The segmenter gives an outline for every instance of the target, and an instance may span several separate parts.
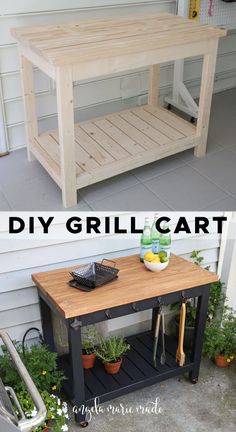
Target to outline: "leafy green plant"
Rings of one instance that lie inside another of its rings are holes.
[[[207,324],[205,331],[204,348],[204,353],[211,358],[213,358],[221,354],[222,355],[228,358],[229,362],[236,353],[236,316],[234,311],[230,308],[226,307],[222,319],[217,319],[213,320]]]
[[[101,338],[99,344],[96,349],[96,356],[104,363],[113,363],[119,361],[126,352],[130,349],[130,345],[126,343],[125,339],[122,337],[111,336],[107,338]]]
[[[217,281],[211,284],[209,299],[208,304],[208,308],[207,319],[209,322],[214,319],[218,316],[221,317],[224,309],[224,304],[226,300],[226,296],[224,292],[223,293],[224,285],[220,280]]]
[[[226,298],[226,297],[223,291],[224,284],[219,280],[211,284],[209,296],[207,316],[207,321],[209,322],[217,317],[222,315]],[[195,299],[191,299],[186,305],[186,327],[194,327],[196,318],[197,307],[197,303]],[[195,250],[191,253],[190,257],[196,265],[202,266],[204,261],[204,257],[200,256],[201,252],[200,250]],[[172,305],[172,309],[179,310],[181,306],[181,302],[177,302]],[[209,269],[209,266],[204,268]]]
[[[15,343],[15,346],[21,358],[29,372],[36,386],[40,392],[45,391],[60,390],[62,382],[65,378],[64,374],[58,370],[56,362],[57,358],[57,353],[51,353],[45,345],[35,345],[30,348],[25,347],[25,354],[23,357],[22,345]],[[2,346],[3,354],[0,358],[0,374],[5,384],[13,387],[17,391],[24,391],[25,387],[20,377],[17,372],[10,356],[4,347]]]
[[[83,328],[82,329],[82,345],[83,353],[89,355],[89,354],[93,354],[95,352],[95,348],[97,344],[98,336],[98,334],[95,326],[91,325],[92,326],[87,326]]]
[[[22,346],[14,341],[15,347],[39,391],[44,401],[47,408],[47,417],[45,424],[35,429],[34,432],[41,432],[49,420],[53,420],[53,424],[50,426],[50,430],[57,432],[62,431],[68,431],[68,427],[65,421],[68,419],[67,404],[59,399],[53,392],[61,389],[61,384],[65,377],[63,373],[57,369],[57,353],[51,353],[45,345],[35,345],[30,348],[25,347],[25,354],[23,355]],[[2,347],[3,354],[0,358],[0,375],[5,385],[12,386],[16,392],[16,393],[24,412],[28,418],[34,417],[36,414],[36,410],[23,382],[17,372],[10,356],[5,347]]]
[[[200,255],[201,251],[199,250],[193,250],[190,256],[190,257],[193,261],[195,264],[200,266],[203,263],[204,257],[203,257]]]
[[[49,429],[55,432],[68,431],[69,429],[67,424],[69,419],[67,403],[63,401],[58,397],[46,391],[42,391],[41,395],[47,409],[47,417],[44,423],[40,426],[34,429],[34,432],[39,432],[43,431],[45,427],[49,425]],[[16,394],[23,410],[27,418],[32,418],[36,416],[37,412],[33,403],[31,399],[26,391],[23,391]]]

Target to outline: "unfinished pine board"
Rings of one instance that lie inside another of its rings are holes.
[[[189,19],[165,13],[148,13],[127,16],[79,21],[72,23],[26,28],[12,29],[12,35],[17,40],[23,61],[22,74],[23,92],[25,100],[26,121],[29,157],[35,156],[61,188],[64,206],[68,207],[76,204],[76,190],[88,185],[195,146],[195,156],[204,156],[206,150],[209,120],[214,78],[218,39],[226,35],[226,30],[203,25]],[[138,68],[149,67],[148,105],[81,123],[74,127],[73,98],[73,82]],[[203,78],[200,97],[199,120],[196,128],[158,106],[160,73],[159,69],[160,63],[200,55],[204,56]],[[30,63],[38,67],[51,77],[56,80],[59,130],[38,136],[32,75]]]
[[[160,107],[147,106],[135,108],[84,122],[75,125],[75,150],[77,189],[121,173],[172,154],[195,146],[198,141],[196,137],[196,127],[182,119]],[[60,170],[59,139],[58,130],[48,133],[40,135],[34,142],[33,151],[41,149],[45,152],[45,161],[51,161],[51,168],[56,165],[55,177]],[[170,117],[173,118],[173,126],[168,121]],[[43,166],[44,162],[40,161]]]
[[[138,255],[129,256],[116,259],[116,266],[120,269],[118,279],[99,288],[91,292],[86,293],[69,286],[68,282],[71,278],[69,272],[75,269],[74,267],[59,269],[33,274],[32,277],[37,286],[66,318],[70,318],[75,316],[79,316],[100,310],[107,309],[121,305],[178,291],[192,288],[197,286],[206,285],[218,280],[218,276],[182,258],[172,254],[169,266],[163,271],[159,273],[154,273],[147,270],[140,260]]]

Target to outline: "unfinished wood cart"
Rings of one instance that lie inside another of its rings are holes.
[[[194,147],[196,156],[204,156],[206,148],[210,110],[213,88],[218,39],[226,34],[226,30],[202,25],[182,17],[164,13],[151,13],[69,23],[69,24],[12,29],[12,35],[18,42],[21,66],[29,160],[36,157],[62,190],[64,207],[69,207],[77,204],[77,190],[86,186],[173,154]],[[109,115],[74,125],[73,82],[115,73],[149,65],[149,81],[148,104],[144,106]],[[159,81],[159,63],[200,55],[204,56],[198,121],[196,127],[170,112],[160,107],[158,103]],[[34,64],[57,82],[58,129],[39,135],[38,130],[32,67]]]
[[[132,391],[161,381],[188,372],[193,383],[197,382],[199,372],[204,330],[207,313],[210,284],[219,279],[216,275],[198,266],[172,254],[169,266],[160,273],[153,273],[147,270],[141,262],[138,255],[116,259],[117,266],[120,270],[118,279],[91,292],[83,292],[69,286],[68,282],[71,278],[69,272],[73,268],[67,268],[35,274],[32,277],[38,288],[40,300],[42,323],[45,341],[52,351],[55,351],[51,311],[58,315],[67,325],[69,345],[69,354],[59,357],[59,364],[69,379],[64,383],[64,388],[73,405],[77,405],[78,411],[76,418],[77,422],[85,422],[85,417],[79,409],[82,405],[89,406],[94,405],[94,398],[98,397],[101,403]],[[114,376],[108,375],[97,359],[93,370],[83,370],[82,357],[81,326],[92,324],[149,309],[153,309],[153,329],[160,306],[170,304],[193,297],[198,297],[197,314],[192,352],[186,356],[186,361],[183,367],[178,366],[175,360],[177,341],[165,334],[166,356],[166,361],[165,365],[160,365],[160,346],[157,350],[157,369],[153,365],[153,332],[149,331],[126,338],[132,348],[124,358],[120,372]]]

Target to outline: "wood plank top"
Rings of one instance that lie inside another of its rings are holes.
[[[147,13],[145,14],[129,15],[109,18],[88,20],[81,20],[74,23],[70,23],[46,26],[26,27],[16,28],[11,30],[12,36],[22,45],[29,48],[55,66],[72,64],[136,53],[151,51],[159,48],[168,47],[206,40],[225,36],[228,32],[224,29],[214,28],[207,25],[202,25],[192,20],[167,13]]]
[[[159,273],[155,273],[151,272],[145,268],[144,264],[140,262],[138,255],[123,257],[115,260],[119,269],[119,276],[117,280],[105,285],[90,292],[83,292],[68,285],[68,281],[72,278],[69,272],[80,266],[59,269],[50,271],[33,274],[32,278],[39,290],[42,291],[52,305],[57,308],[62,315],[66,319],[84,315],[98,311],[146,299],[196,287],[209,284],[218,280],[218,276],[182,258],[172,254],[169,265],[166,269]]]

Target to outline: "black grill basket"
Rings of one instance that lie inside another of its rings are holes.
[[[94,262],[83,266],[71,272],[70,273],[74,279],[80,284],[84,285],[90,288],[98,287],[111,281],[118,276],[119,269],[115,268],[116,263],[114,261],[103,259],[101,263]],[[104,261],[112,262],[114,266],[112,267],[104,264]]]

